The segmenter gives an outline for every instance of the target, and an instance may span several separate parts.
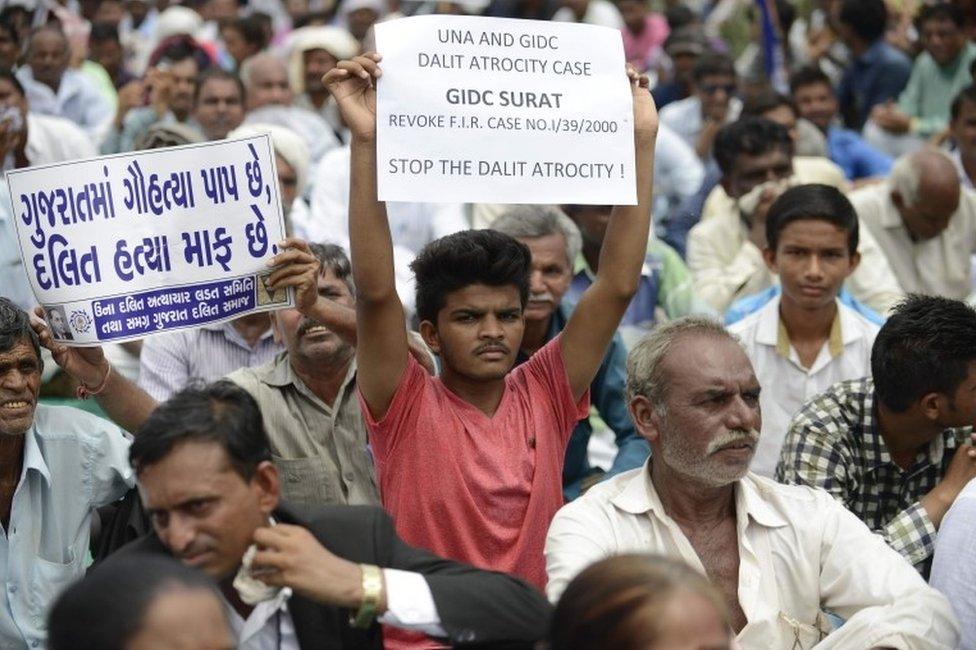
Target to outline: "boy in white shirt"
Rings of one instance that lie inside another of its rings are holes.
[[[760,441],[750,469],[757,473],[772,478],[791,419],[807,400],[838,382],[870,375],[871,349],[879,327],[836,299],[843,283],[859,264],[857,215],[847,198],[835,187],[810,183],[789,189],[770,207],[766,223],[767,246],[763,252],[764,259],[771,271],[779,276],[783,292],[758,311],[728,328],[741,339],[763,389],[760,399],[763,418]]]

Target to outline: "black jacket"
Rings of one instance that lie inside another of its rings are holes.
[[[482,570],[434,555],[427,551],[408,546],[395,532],[391,518],[382,508],[367,506],[330,506],[300,511],[284,505],[274,512],[276,521],[304,526],[332,553],[349,561],[420,573],[425,577],[431,590],[441,623],[452,645],[465,647],[530,648],[546,635],[551,609],[545,598],[535,589],[523,581],[506,574]],[[367,630],[354,629],[349,624],[350,611],[329,605],[323,605],[295,593],[288,601],[300,647],[304,650],[319,650],[325,648],[362,649],[382,649],[382,627],[375,623]],[[168,552],[154,532],[126,546],[120,552]]]

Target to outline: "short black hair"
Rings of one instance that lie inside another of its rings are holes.
[[[784,106],[789,107],[796,115],[796,110],[791,98],[783,94],[777,92],[771,88],[767,87],[761,89],[747,98],[743,105],[742,112],[743,115],[761,116],[766,113],[779,107]]]
[[[212,68],[212,59],[208,53],[192,36],[185,34],[177,34],[164,39],[151,53],[148,62],[148,67],[153,67],[164,61],[175,63],[191,58],[196,61],[199,73]]]
[[[790,91],[794,96],[799,89],[816,84],[824,84],[834,93],[833,86],[829,77],[819,68],[815,66],[805,66],[794,73],[790,78]]]
[[[527,303],[531,254],[526,246],[511,236],[489,229],[463,231],[440,238],[426,245],[410,265],[416,277],[416,309],[419,320],[436,323],[438,313],[444,306],[447,294],[474,284],[482,284],[490,286],[514,286],[518,289],[522,307]]]
[[[694,10],[690,8],[683,3],[678,3],[665,9],[665,17],[669,27],[669,31],[673,32],[681,28],[694,23],[698,17]]]
[[[113,41],[120,44],[120,39],[118,30],[115,24],[104,22],[96,22],[91,27],[89,38],[89,43],[99,43],[109,41]]]
[[[965,26],[965,17],[961,8],[952,3],[944,2],[935,4],[924,5],[917,17],[915,23],[917,30],[921,33],[924,24],[929,21],[935,19],[945,19],[952,22],[961,29]]]
[[[331,270],[338,280],[344,282],[349,289],[351,294],[355,296],[355,290],[350,261],[344,249],[336,244],[326,243],[317,243],[309,242],[309,249],[320,263],[322,274],[327,270]]]
[[[734,171],[737,158],[742,154],[757,156],[778,149],[784,150],[791,159],[793,155],[793,142],[788,130],[784,126],[766,118],[753,116],[747,116],[721,128],[716,135],[713,149],[715,160],[724,176],[728,176]]]
[[[736,77],[736,72],[732,60],[726,55],[714,53],[709,53],[701,56],[695,64],[693,71],[693,78],[696,83],[700,83],[706,76],[715,76],[719,75]]]
[[[242,81],[238,75],[215,66],[204,71],[198,78],[196,86],[194,90],[194,106],[199,100],[200,94],[202,89],[206,83],[212,80],[225,80],[234,82],[238,89],[242,104],[246,103],[246,89]]]
[[[25,90],[22,84],[13,71],[9,68],[0,66],[0,79],[6,80],[10,82],[22,97],[26,96]]]
[[[97,567],[88,575],[70,586],[60,594],[49,612],[47,648],[51,650],[124,650],[131,639],[138,633],[148,611],[157,598],[174,588],[211,591],[217,598],[217,592],[213,581],[205,574],[185,566],[169,556],[136,552],[115,557]]]
[[[848,253],[853,256],[857,250],[859,237],[859,224],[856,212],[849,200],[835,187],[822,184],[806,184],[790,188],[777,198],[770,207],[766,219],[766,235],[768,244],[771,250],[776,251],[780,234],[790,223],[803,220],[815,220],[828,222],[847,232]]]
[[[0,297],[0,353],[9,351],[19,343],[25,340],[29,341],[34,349],[40,362],[41,356],[39,339],[36,333],[30,325],[29,315],[23,310],[6,297]]]
[[[887,26],[888,14],[884,0],[842,0],[839,15],[839,21],[849,26],[859,38],[868,43],[873,43],[884,35]]]
[[[968,374],[969,364],[976,359],[976,311],[961,301],[941,297],[912,294],[898,304],[878,333],[872,351],[871,365],[877,399],[880,403],[895,412],[903,412],[926,394],[935,393],[951,396]]]
[[[238,18],[227,24],[225,28],[233,29],[239,32],[245,42],[249,45],[256,47],[259,51],[264,49],[268,45],[267,32],[265,28],[264,21],[258,16],[253,14],[248,16]]]
[[[970,85],[959,92],[953,100],[950,109],[951,121],[955,121],[961,112],[963,104],[966,102],[976,104],[976,85]]]
[[[157,407],[139,429],[130,448],[130,462],[137,475],[147,467],[157,463],[170,454],[177,445],[186,442],[208,442],[220,445],[226,453],[234,471],[246,481],[250,480],[261,462],[271,460],[270,446],[259,407],[251,394],[229,380],[221,380],[208,385],[192,384]]]

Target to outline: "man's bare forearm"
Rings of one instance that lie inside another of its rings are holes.
[[[104,410],[108,417],[126,431],[135,434],[149,416],[156,409],[157,402],[141,388],[118,372],[113,368],[103,391],[96,396],[99,406]]]
[[[376,176],[376,150],[375,141],[360,140],[354,139],[351,145],[351,160],[349,218],[349,232],[354,281],[357,289],[357,302],[370,302],[396,299],[393,247],[385,206],[378,199]]]

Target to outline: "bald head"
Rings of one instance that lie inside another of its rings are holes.
[[[906,229],[917,239],[929,239],[937,236],[944,231],[959,206],[961,191],[957,171],[951,160],[941,152],[933,149],[925,149],[904,156],[897,161],[892,169],[890,180],[892,188],[891,198],[901,216]]]
[[[68,66],[70,57],[69,45],[66,37],[58,28],[52,25],[46,25],[37,29],[31,36],[28,48],[27,61],[34,79],[57,90],[62,77]]]
[[[241,79],[247,91],[247,107],[249,111],[269,105],[290,106],[292,101],[292,94],[289,84],[287,69],[284,61],[271,54],[264,53],[253,56],[246,60],[241,70]]]

